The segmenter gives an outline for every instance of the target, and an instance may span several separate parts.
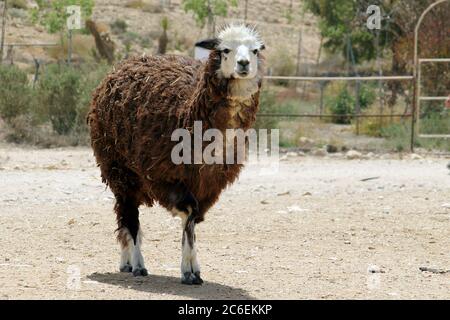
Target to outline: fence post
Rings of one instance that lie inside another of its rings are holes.
[[[1,34],[0,53],[0,65],[3,61],[4,48],[5,36],[6,25],[7,11],[7,0],[4,0],[4,5],[2,19],[2,29]]]
[[[72,30],[68,30],[68,64],[71,65],[72,53]]]
[[[417,76],[416,74],[413,80],[413,99],[412,106],[411,125],[411,136],[410,147],[411,153],[414,153],[415,133],[416,116],[417,110]]]

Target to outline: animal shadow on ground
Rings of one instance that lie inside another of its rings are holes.
[[[94,273],[86,277],[91,280],[103,283],[122,287],[126,289],[131,289],[149,293],[174,295],[196,299],[208,299],[217,300],[221,299],[240,300],[251,300],[255,299],[248,294],[245,290],[207,281],[204,282],[202,286],[189,286],[181,284],[180,278],[160,275],[150,275],[146,277],[133,277],[132,275],[123,273]]]

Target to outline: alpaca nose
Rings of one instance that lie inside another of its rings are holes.
[[[249,68],[248,67],[250,63],[248,60],[239,60],[238,63],[241,67],[245,68]]]

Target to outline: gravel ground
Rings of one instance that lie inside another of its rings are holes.
[[[225,192],[218,203],[197,228],[199,253],[205,284],[200,287],[182,286],[179,279],[179,264],[181,256],[181,230],[179,221],[159,207],[141,209],[141,222],[145,237],[143,251],[150,274],[148,278],[134,278],[128,274],[118,274],[119,250],[114,236],[115,223],[112,194],[102,184],[90,150],[86,148],[41,150],[25,149],[2,145],[0,151],[0,299],[129,299],[336,299],[450,299],[450,176],[446,165],[449,159],[410,157],[391,159],[346,160],[342,158],[289,157],[283,162],[277,175],[263,176],[254,167],[246,169],[238,182]]]

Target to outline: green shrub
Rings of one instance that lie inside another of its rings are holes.
[[[372,87],[368,85],[361,85],[360,88],[359,97],[359,101],[361,110],[367,109],[367,108],[375,102],[377,95]]]
[[[420,124],[420,129],[421,133],[426,134],[446,134],[444,135],[450,134],[450,113],[446,111],[442,112],[436,112],[430,113],[425,117],[421,119]]]
[[[113,33],[118,34],[119,34],[127,32],[128,26],[127,22],[124,20],[120,19],[116,19],[113,23],[110,24],[111,29]]]
[[[28,80],[26,73],[15,66],[0,65],[0,116],[7,124],[11,124],[16,117],[23,115],[29,112],[30,109],[33,102],[33,92]]]
[[[345,116],[343,115],[352,114],[353,112],[355,102],[353,97],[350,94],[347,87],[343,87],[338,96],[332,100],[329,100],[329,104],[331,113],[336,116],[332,118],[333,123],[340,124],[351,124],[351,117]]]
[[[385,126],[381,130],[381,134],[386,140],[386,146],[391,149],[399,152],[408,150],[410,149],[411,135],[411,121],[408,119]],[[437,134],[435,133],[448,134],[450,131],[450,121],[447,119],[440,119],[432,118],[422,120],[419,130],[421,134],[432,133]],[[450,151],[450,140],[446,139],[438,139],[420,138],[416,136],[415,142],[414,146],[424,148],[430,150],[439,150]]]
[[[89,110],[91,100],[93,91],[94,91],[110,70],[110,66],[106,64],[102,64],[96,66],[92,68],[87,67],[83,69],[83,80],[81,86],[80,86],[78,102],[76,108],[76,114],[75,123],[73,131],[79,139],[79,143],[87,142],[88,130],[86,123],[86,117]]]
[[[126,1],[125,7],[127,8],[138,9],[142,9],[146,6],[145,5],[144,1],[140,0],[131,0],[127,2]]]
[[[63,65],[49,65],[44,72],[37,86],[37,94],[39,97],[38,117],[41,123],[48,121],[52,124],[53,130],[60,135],[66,135],[70,133],[85,134],[87,130],[85,123],[85,118],[88,110],[92,92],[98,85],[110,68],[105,65],[94,66],[86,65],[84,68],[78,69]]]
[[[28,9],[28,5],[26,0],[9,0],[8,3],[8,7],[12,8],[21,9],[25,10]]]
[[[41,120],[50,120],[53,130],[60,135],[68,134],[73,127],[75,123],[77,113],[76,112],[77,105],[80,92],[80,86],[82,82],[81,75],[78,71],[71,67],[63,65],[49,65],[43,74],[38,84],[39,107],[38,109]]]
[[[263,90],[260,95],[259,113],[262,114],[278,113],[278,108],[276,100],[276,96],[274,92],[269,90]],[[257,116],[256,122],[254,127],[257,129],[270,129],[278,127],[278,118],[274,117]]]

